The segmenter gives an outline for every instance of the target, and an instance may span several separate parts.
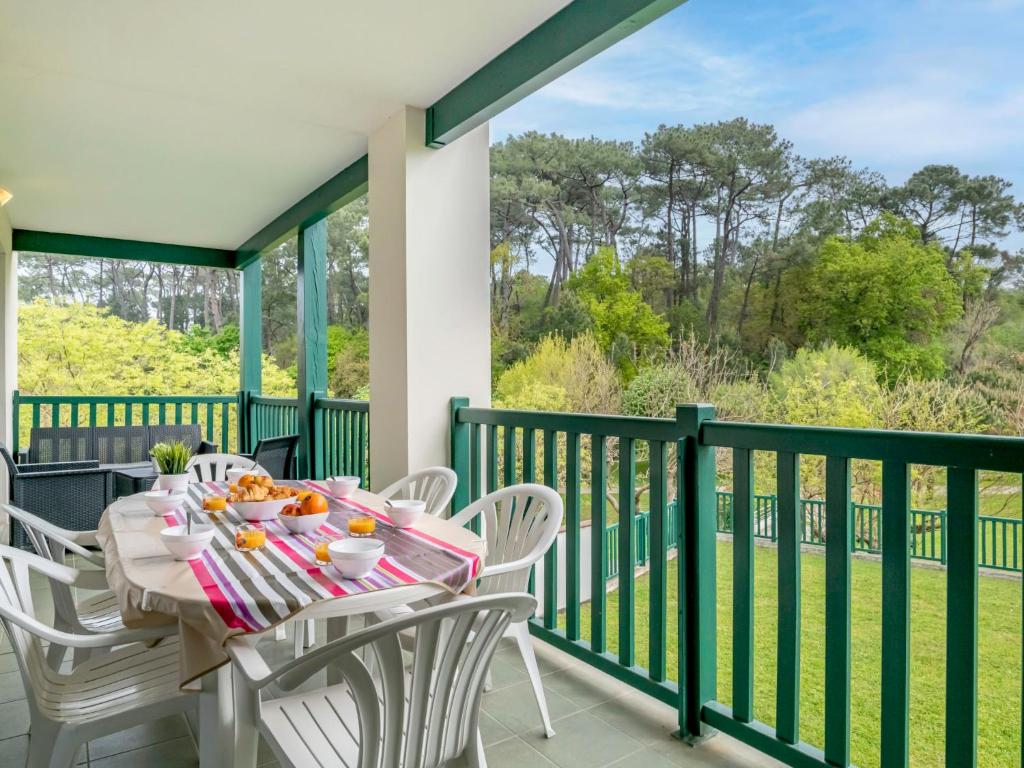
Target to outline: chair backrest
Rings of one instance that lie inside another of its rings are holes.
[[[250,469],[261,469],[256,464],[253,459],[233,454],[213,453],[193,456],[189,463],[187,472],[198,481],[225,481],[227,478],[226,471],[236,467]]]
[[[176,424],[174,425],[149,425],[148,449],[151,449],[155,444],[178,441],[185,443],[194,453],[198,451],[202,442],[202,436],[200,424]]]
[[[102,464],[124,464],[145,462],[149,460],[150,439],[149,428],[145,426],[106,426],[93,428],[93,457]],[[33,429],[33,440],[35,432]]]
[[[80,461],[96,459],[92,427],[34,427],[30,433],[29,461],[35,463],[46,463]]]
[[[14,506],[4,504],[0,508],[13,519],[19,522],[35,550],[36,554],[52,562],[64,565],[67,552],[72,552],[97,565],[102,565],[102,561],[86,549],[73,541],[69,532],[36,515]],[[51,579],[50,586],[56,615],[62,619],[67,626],[78,630],[78,624],[76,603],[70,587],[59,580]]]
[[[276,479],[295,479],[295,456],[299,440],[299,435],[286,435],[278,437],[262,439],[258,441],[254,454],[254,459],[272,477]]]
[[[0,442],[0,454],[6,466],[10,480],[18,474],[18,469],[13,457],[10,452],[5,443]]]
[[[462,525],[477,517],[483,520],[483,535],[487,542],[487,556],[483,575],[478,586],[478,594],[525,591],[531,566],[539,560],[555,542],[563,517],[563,502],[556,491],[538,484],[521,484],[503,488],[479,499],[452,517],[452,522]],[[518,565],[514,568],[503,567],[513,563]]]
[[[381,491],[380,495],[387,499],[412,499],[426,501],[426,513],[440,516],[448,506],[456,490],[457,476],[453,470],[441,466],[424,469],[411,474],[397,481]]]
[[[303,683],[328,663],[336,664],[352,695],[358,715],[358,765],[362,768],[437,768],[463,754],[470,739],[476,738],[483,685],[486,673],[502,635],[512,621],[523,621],[536,609],[536,600],[528,594],[505,594],[479,598],[470,598],[419,611],[369,628],[325,646],[283,667],[275,679],[287,691]],[[411,671],[407,674],[402,654],[401,632],[415,628]],[[372,675],[363,659],[375,662],[377,673]],[[346,732],[328,734],[331,739],[346,739]]]
[[[53,563],[34,554],[0,544],[0,620],[14,651],[30,707],[39,711],[37,697],[46,697],[47,690],[51,688],[44,654],[37,628],[46,628],[36,617],[28,571],[33,570],[48,576],[52,583],[55,577],[63,573],[63,581],[69,580],[66,574],[74,573],[73,569]]]

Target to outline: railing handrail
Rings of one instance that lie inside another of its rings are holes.
[[[339,410],[365,413],[369,413],[369,402],[364,400],[322,397],[316,397],[314,400],[314,407],[329,410]]]
[[[546,429],[589,434],[596,434],[607,437],[629,437],[642,440],[674,440],[680,437],[676,420],[641,417],[551,412],[534,412],[517,410],[462,407],[457,410],[457,418],[459,423],[520,428]]]
[[[211,403],[216,404],[237,402],[238,393],[219,395],[194,395],[188,394],[172,395],[25,395],[16,391],[15,396],[21,405],[40,405],[69,404],[90,405],[125,404],[158,404],[197,403],[202,404]]]
[[[275,405],[286,406],[293,405],[297,407],[298,403],[297,397],[290,398],[278,396],[252,395],[249,398],[250,403],[260,405]]]

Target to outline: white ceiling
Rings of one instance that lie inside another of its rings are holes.
[[[426,107],[562,7],[569,0],[430,0],[265,0],[146,2],[135,0],[0,0],[0,184],[15,195],[6,208],[16,228],[234,249],[297,200],[365,153],[368,134],[405,104]]]

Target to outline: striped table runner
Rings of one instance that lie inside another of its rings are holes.
[[[480,572],[480,557],[416,529],[396,529],[386,516],[352,501],[333,498],[322,485],[312,482],[285,484],[317,490],[327,497],[331,513],[326,524],[311,535],[293,535],[277,520],[266,522],[267,544],[259,550],[241,553],[235,549],[235,527],[245,522],[229,505],[227,512],[203,512],[202,497],[210,495],[227,495],[227,483],[204,483],[191,485],[187,504],[194,523],[211,523],[216,527],[213,542],[200,558],[188,562],[210,603],[227,627],[245,632],[262,632],[316,601],[415,583],[439,583],[455,593],[462,592]],[[368,513],[379,519],[374,537],[385,543],[385,556],[365,579],[351,580],[343,578],[333,566],[317,566],[312,546],[317,535],[347,536],[347,518],[358,513]],[[184,509],[163,517],[168,526],[186,523]]]

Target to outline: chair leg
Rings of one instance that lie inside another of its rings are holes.
[[[315,620],[310,619],[305,621],[304,646],[307,649],[316,644],[316,629]]]
[[[493,688],[493,682],[491,670],[490,665],[486,672],[485,676],[484,685],[483,689],[485,693],[490,692]]]
[[[30,727],[28,751],[26,768],[68,768],[72,766],[80,744],[76,744],[74,748],[69,750],[66,731],[60,724],[37,717]]]
[[[87,648],[74,648],[72,656],[72,668],[76,668],[81,664],[90,659],[94,654],[95,649]]]
[[[291,623],[293,634],[293,652],[294,658],[298,658],[302,656],[306,645],[305,641],[306,627],[306,622],[302,621],[293,621]]]
[[[281,641],[286,639],[286,627],[283,623],[275,627],[274,636],[275,641]]]
[[[466,759],[469,768],[487,768],[487,764],[482,742],[482,737],[478,728],[475,737],[470,739],[465,751]]]
[[[77,738],[71,738],[73,734],[70,728],[59,728],[54,741],[51,746],[51,753],[49,757],[49,768],[71,768],[75,765],[76,757],[84,744]]]
[[[55,643],[50,643],[46,655],[46,660],[51,669],[55,670],[59,670],[64,661],[66,650],[65,646]]]
[[[549,738],[554,736],[556,732],[552,728],[540,673],[526,622],[518,622],[512,624],[509,629],[515,638],[532,684],[540,713],[545,734]]]

